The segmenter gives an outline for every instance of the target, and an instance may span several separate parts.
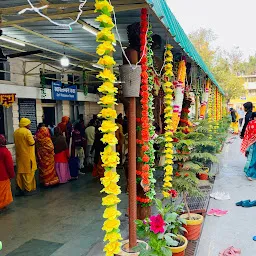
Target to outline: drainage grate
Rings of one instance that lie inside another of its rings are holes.
[[[195,256],[196,251],[198,243],[198,241],[189,241],[188,244],[187,248],[185,252],[185,256]]]

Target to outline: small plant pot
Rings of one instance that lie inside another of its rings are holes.
[[[129,247],[129,240],[125,240],[120,243],[122,243],[121,250],[118,254],[115,255],[117,256],[137,256],[141,253],[137,252],[135,252],[131,249]],[[137,242],[140,243],[145,244],[147,249],[149,248],[148,244],[146,242],[138,240]]]
[[[199,173],[199,179],[202,180],[208,180],[209,177],[207,173]]]
[[[188,240],[193,241],[198,240],[200,236],[202,227],[202,225],[204,218],[203,216],[198,214],[192,213],[190,213],[190,215],[192,218],[193,219],[189,220],[188,214],[184,214],[180,216],[182,218],[186,220],[187,224],[182,226],[187,230],[184,235]]]
[[[180,236],[178,236],[183,242],[184,240],[184,244],[182,246],[176,247],[169,247],[172,252],[172,255],[175,256],[185,256],[185,251],[187,247],[188,243],[188,241],[186,237],[178,235]]]

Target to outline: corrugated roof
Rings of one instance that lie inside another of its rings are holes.
[[[223,90],[201,57],[189,39],[177,20],[174,15],[171,11],[167,4],[165,0],[146,0],[147,3],[150,4],[151,8],[164,25],[168,30],[173,37],[175,41],[179,44],[186,54],[194,60],[202,69],[208,76],[211,80],[218,88],[220,92],[224,95],[225,94]]]

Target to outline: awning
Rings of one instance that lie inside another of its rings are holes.
[[[177,20],[174,15],[171,11],[167,4],[165,0],[146,0],[146,2],[150,5],[152,10],[161,21],[162,23],[170,33],[176,42],[179,44],[186,54],[198,64],[211,80],[218,88],[220,92],[224,95],[225,94],[223,90],[205,63],[189,39]]]

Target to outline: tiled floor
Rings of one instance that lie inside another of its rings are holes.
[[[89,173],[84,176],[80,176],[79,180],[55,187],[41,190],[38,194],[31,197],[25,197],[15,198],[14,203],[10,206],[8,210],[0,214],[0,240],[3,244],[3,249],[0,253],[1,256],[7,255],[10,256],[33,256],[77,256],[86,255],[96,244],[102,241],[104,234],[101,230],[103,220],[102,216],[104,208],[101,205],[101,196],[100,191],[102,187],[99,181],[94,180]],[[122,200],[119,206],[121,211],[125,214],[127,206],[127,195],[124,193],[119,196]],[[123,213],[121,218],[123,230],[127,229],[127,220]]]

